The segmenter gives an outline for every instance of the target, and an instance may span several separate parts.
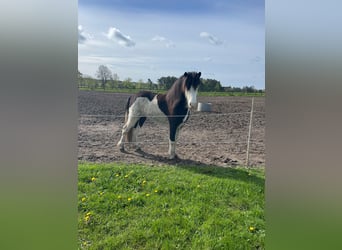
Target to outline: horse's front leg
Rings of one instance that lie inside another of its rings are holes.
[[[170,129],[169,146],[169,159],[174,159],[176,156],[175,150],[176,142],[176,138],[177,130],[178,126],[177,125],[170,122]]]

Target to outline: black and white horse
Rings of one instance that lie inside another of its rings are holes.
[[[132,143],[137,147],[137,133],[139,128],[142,127],[147,117],[159,117],[166,116],[169,124],[169,158],[172,159],[176,157],[175,150],[175,145],[178,134],[182,126],[187,120],[190,114],[190,110],[197,102],[197,93],[200,80],[201,72],[185,72],[180,78],[176,80],[170,89],[166,94],[157,94],[147,91],[142,91],[134,96],[129,97],[126,105],[125,122],[120,140],[117,144],[123,152],[124,149],[125,137],[127,142]]]

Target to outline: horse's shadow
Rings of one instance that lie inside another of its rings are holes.
[[[184,164],[184,160],[180,159],[176,154],[176,157],[174,159],[170,159],[164,156],[152,154],[144,151],[140,149],[136,149],[135,151],[126,151],[124,148],[123,150],[119,150],[123,153],[132,155],[146,159],[156,162],[172,165],[180,164]],[[196,165],[202,163],[193,161],[191,162]]]
[[[143,151],[141,149],[133,152],[129,152],[124,150],[120,152],[130,154],[147,159],[153,162],[157,162],[163,165],[169,165],[199,174],[202,174],[212,176],[219,178],[229,178],[241,181],[254,183],[261,187],[264,187],[265,183],[264,179],[254,175],[250,175],[248,169],[239,167],[235,165],[225,167],[219,166],[212,164],[208,164],[201,162],[189,159],[182,159],[177,156],[175,159],[170,159],[164,156],[156,155]]]

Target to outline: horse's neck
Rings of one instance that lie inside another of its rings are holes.
[[[174,112],[174,111],[178,112],[184,108],[184,110],[188,108],[186,108],[186,103],[185,96],[181,89],[181,84],[180,82],[176,82],[174,86],[165,94],[165,101],[167,102],[168,106],[170,112]],[[173,111],[170,110],[171,108]]]
[[[172,86],[169,90],[165,95],[167,100],[171,102],[178,102],[183,98],[182,94],[181,85],[181,79],[178,79]]]

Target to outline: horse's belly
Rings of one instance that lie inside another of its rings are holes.
[[[163,112],[160,109],[158,105],[157,100],[155,97],[149,104],[146,109],[145,112],[147,113],[147,117],[151,118],[155,121],[161,123],[165,123],[167,122],[167,118]]]
[[[149,116],[149,118],[150,118],[155,122],[162,124],[167,124],[168,122],[168,120],[166,116],[164,114],[163,118],[162,116]]]

